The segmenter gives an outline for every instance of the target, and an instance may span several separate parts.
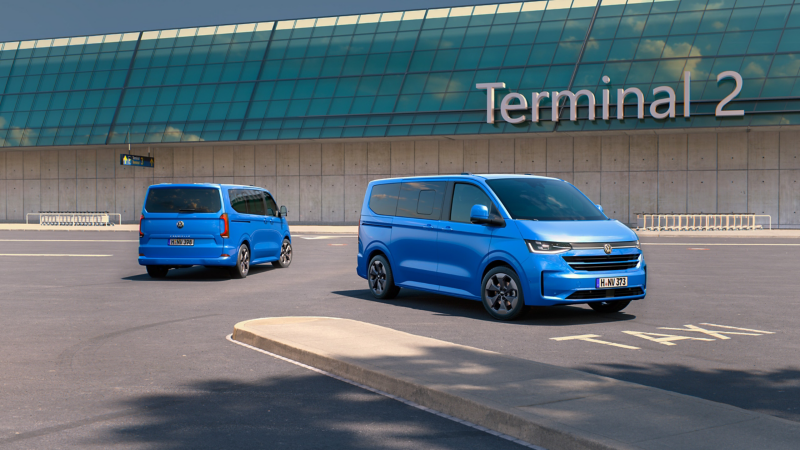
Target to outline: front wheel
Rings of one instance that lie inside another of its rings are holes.
[[[272,262],[273,266],[280,268],[287,268],[291,264],[293,253],[291,243],[288,239],[284,239],[281,248],[280,256],[278,260]]]
[[[524,309],[524,301],[522,289],[520,289],[521,283],[516,273],[510,267],[500,266],[489,271],[484,277],[482,281],[482,302],[487,312],[494,318],[499,320],[508,321],[518,318]]]
[[[150,265],[146,266],[147,272],[150,277],[155,279],[166,278],[169,268],[170,267],[162,266],[158,266]]]
[[[383,256],[379,255],[372,258],[369,265],[368,276],[369,286],[373,296],[379,299],[393,299],[401,289],[394,284],[392,270],[387,260]]]
[[[231,276],[234,278],[243,279],[248,275],[250,266],[250,254],[249,247],[244,243],[240,245],[237,255],[237,263],[235,267],[231,268]]]
[[[594,311],[601,313],[614,313],[619,312],[628,306],[631,300],[617,300],[615,301],[608,301],[594,302],[588,304]]]

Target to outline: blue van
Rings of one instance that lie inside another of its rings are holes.
[[[571,184],[559,179],[525,175],[481,175],[463,174],[459,176],[416,177],[373,181],[367,186],[359,228],[357,274],[367,280],[373,296],[380,299],[394,298],[402,287],[482,301],[487,312],[496,319],[511,320],[519,316],[527,304],[543,306],[588,303],[596,312],[619,312],[632,301],[646,296],[646,266],[637,235],[625,225],[604,215],[602,209]]]
[[[149,186],[140,219],[139,264],[146,266],[148,274],[154,278],[164,278],[170,268],[181,268],[196,265],[229,267],[232,276],[236,278],[246,278],[250,265],[269,262],[280,268],[289,267],[292,257],[291,236],[286,218],[287,210],[285,206],[278,208],[273,196],[267,190],[252,186],[205,184],[162,184]]]

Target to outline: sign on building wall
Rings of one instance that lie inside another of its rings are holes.
[[[120,164],[124,166],[154,167],[154,158],[147,156],[141,156],[126,154],[120,154]]]
[[[551,99],[551,121],[559,122],[559,108],[569,106],[569,121],[577,121],[577,100],[583,96],[587,98],[588,108],[588,120],[596,120],[596,111],[597,103],[593,92],[585,89],[574,93],[570,91],[537,92],[532,93],[530,109],[532,122],[539,122],[541,100],[547,98]],[[672,87],[660,86],[653,89],[653,95],[658,98],[650,104],[649,112],[652,117],[657,119],[674,118],[676,114],[676,95]],[[504,96],[500,104],[501,117],[508,123],[523,123],[527,118],[524,113],[515,117],[510,116],[511,110],[520,112],[529,110],[527,97],[522,94],[513,92]],[[744,116],[744,110],[729,110],[724,107],[741,92],[743,81],[741,75],[733,71],[724,71],[717,76],[717,82],[729,78],[735,79],[736,84],[732,92],[718,103],[715,112],[716,117]],[[617,89],[615,105],[622,105],[629,96],[636,96],[637,119],[645,119],[644,93],[638,88],[632,87],[623,89]],[[494,124],[495,98],[495,89],[505,89],[505,82],[477,83],[475,88],[487,90],[487,123]],[[687,71],[684,75],[683,87],[684,91],[683,117],[690,117],[691,95],[691,73]],[[610,120],[610,89],[603,89],[602,110],[602,120]],[[616,107],[616,117],[619,121],[624,119],[624,108]],[[607,76],[603,76],[602,80],[606,85],[612,80]],[[561,105],[561,98],[565,99],[566,105]]]

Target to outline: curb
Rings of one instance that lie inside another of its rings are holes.
[[[479,401],[463,396],[458,396],[403,378],[330,357],[318,354],[264,337],[243,328],[250,320],[236,324],[231,339],[331,373],[446,414],[550,450],[635,450],[636,448],[599,436],[586,437],[580,436],[572,431],[552,424],[533,423],[528,419],[509,411],[500,404],[490,405],[484,400]]]

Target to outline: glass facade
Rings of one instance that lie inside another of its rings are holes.
[[[236,141],[475,134],[562,131],[774,125],[800,123],[800,0],[600,0],[552,0],[398,12],[6,43],[0,44],[0,144],[5,147],[206,141]],[[476,89],[475,83],[506,82],[507,89],[497,91],[498,103],[503,94],[588,89],[602,100],[602,89],[611,89],[613,105],[617,88],[637,87],[645,93],[645,108],[653,99],[653,87],[672,86],[677,96],[677,117],[636,119],[636,104],[625,106],[626,120],[589,120],[585,96],[576,121],[569,121],[566,107],[558,123],[549,121],[549,99],[542,101],[542,121],[486,124],[486,90]],[[715,81],[722,71],[738,71],[743,78],[742,91],[726,108],[746,110],[743,117],[716,117],[716,104],[733,90],[734,80]],[[683,71],[691,71],[691,118],[683,118]]]

